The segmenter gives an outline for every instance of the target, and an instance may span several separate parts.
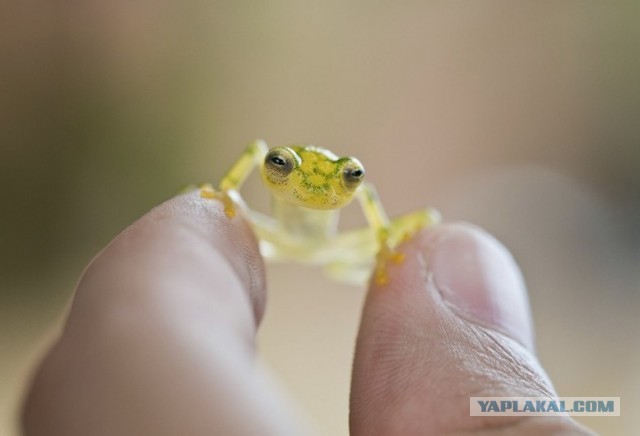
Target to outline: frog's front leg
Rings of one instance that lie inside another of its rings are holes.
[[[236,214],[234,202],[230,193],[237,192],[256,166],[260,164],[265,158],[268,148],[266,144],[263,140],[256,140],[246,148],[241,156],[223,178],[218,186],[218,191],[215,190],[211,184],[204,184],[200,185],[200,196],[204,198],[214,199],[218,199],[222,201],[224,205],[224,209],[227,216],[232,217]]]
[[[425,209],[397,218],[390,222],[383,208],[380,200],[373,186],[369,184],[363,184],[358,193],[358,198],[366,218],[377,237],[378,243],[378,251],[376,258],[374,273],[374,279],[377,284],[383,285],[388,282],[387,267],[388,262],[401,263],[405,256],[394,248],[403,240],[407,238],[422,228],[439,222],[440,218],[438,212],[431,209]]]
[[[397,263],[401,262],[404,257],[401,253],[392,251],[389,239],[390,221],[372,184],[364,183],[358,191],[358,199],[363,210],[365,216],[371,228],[373,229],[378,241],[378,252],[376,256],[375,267],[373,273],[375,282],[381,285],[388,283],[387,270],[387,262],[391,260]]]

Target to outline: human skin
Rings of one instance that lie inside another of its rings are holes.
[[[310,433],[255,365],[255,335],[266,306],[264,265],[251,229],[242,217],[227,218],[220,202],[203,199],[193,192],[170,200],[154,209],[119,235],[91,262],[80,281],[63,331],[39,367],[27,394],[22,415],[24,435],[35,435],[297,435]],[[389,267],[389,283],[383,286],[371,285],[363,310],[353,366],[349,427],[352,435],[478,434],[592,434],[567,417],[469,417],[469,396],[550,396],[556,393],[534,355],[532,326],[525,288],[519,270],[507,250],[484,231],[465,224],[446,224],[423,231],[399,248],[406,256],[404,262]]]

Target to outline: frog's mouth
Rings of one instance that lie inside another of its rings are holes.
[[[327,190],[325,186],[315,187],[307,187],[299,186],[291,188],[285,192],[274,192],[274,195],[287,202],[294,205],[306,208],[323,210],[332,209],[336,209],[342,207],[339,196],[329,188]]]

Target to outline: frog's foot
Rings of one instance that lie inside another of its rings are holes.
[[[211,184],[205,183],[200,185],[200,197],[207,199],[215,199],[220,200],[223,204],[225,213],[229,218],[233,218],[236,214],[236,208],[234,203],[227,191],[216,191]]]
[[[385,231],[381,231],[379,235],[380,250],[378,252],[376,256],[376,261],[373,276],[376,285],[381,286],[388,284],[389,280],[388,268],[390,264],[401,264],[405,259],[405,254],[398,250],[397,247],[392,247],[390,243],[388,233]],[[408,232],[402,239],[410,238]]]
[[[381,230],[378,236],[379,246],[379,250],[377,254],[374,272],[374,279],[377,285],[381,286],[387,284],[389,280],[388,273],[388,266],[391,264],[399,264],[403,262],[405,258],[405,254],[400,251],[397,247],[413,238],[419,232],[425,228],[437,223],[440,219],[438,213],[431,210],[423,210],[399,218],[392,221],[391,226],[388,230]]]

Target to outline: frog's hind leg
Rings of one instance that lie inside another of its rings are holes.
[[[367,282],[375,265],[376,254],[379,250],[379,242],[376,234],[369,226],[361,229],[353,230],[338,235],[323,247],[316,251],[317,260],[323,264],[327,275],[339,281],[355,285],[363,285]]]
[[[263,140],[256,140],[247,146],[243,153],[223,178],[218,187],[219,191],[216,191],[211,184],[204,184],[200,185],[200,194],[202,198],[216,199],[220,200],[224,203],[225,212],[229,217],[233,217],[236,213],[234,205],[234,196],[229,193],[237,192],[256,166],[260,164],[266,155],[268,148],[266,144]]]
[[[366,236],[369,236],[369,248],[364,252],[375,253],[376,243],[370,229],[366,228],[359,232],[344,239],[340,235],[337,239],[306,241],[292,235],[283,228],[281,221],[270,216],[254,210],[247,208],[243,210],[251,223],[252,228],[260,242],[260,249],[262,256],[271,261],[290,261],[310,265],[326,265],[333,262],[347,263],[351,264],[362,258],[360,254],[362,242],[366,242]]]
[[[272,217],[251,209],[245,211],[259,242],[261,255],[269,260],[276,261],[285,260],[286,258],[278,247],[281,247],[287,244],[286,234],[283,233],[279,222]]]
[[[385,255],[392,254],[396,257],[387,256],[384,261],[402,261],[402,254],[395,249],[401,242],[421,228],[435,224],[439,221],[439,214],[432,209],[424,209],[392,219],[385,228],[384,248],[380,249],[380,234],[373,226],[347,231],[318,244],[314,243],[309,247],[303,245],[281,228],[280,222],[272,217],[247,208],[245,211],[260,242],[260,249],[263,256],[272,261],[292,260],[305,264],[323,266],[329,276],[339,281],[357,285],[365,284],[369,278],[374,267],[376,275],[374,279],[381,284],[380,271],[386,275],[386,265],[380,267],[381,250],[389,250]]]

